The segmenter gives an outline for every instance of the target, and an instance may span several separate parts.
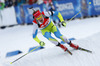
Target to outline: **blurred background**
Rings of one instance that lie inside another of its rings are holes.
[[[100,6],[100,0],[0,0],[0,64],[1,64],[0,66],[10,66],[9,63],[14,60],[26,53],[33,49],[34,47],[39,46],[39,44],[33,40],[32,36],[33,28],[33,22],[32,24],[33,18],[33,14],[32,16],[33,10],[28,8],[33,7],[33,9],[37,10],[39,9],[42,13],[42,11],[46,12],[51,11],[59,11],[62,15],[65,21],[69,23],[67,25],[66,27],[62,27],[60,23],[58,18],[55,16],[50,16],[54,22],[57,27],[58,27],[62,34],[66,36],[68,39],[73,38],[75,38],[75,41],[72,41],[81,46],[91,50],[95,51],[94,55],[87,54],[84,52],[85,53],[84,55],[81,51],[80,53],[77,52],[73,53],[77,55],[71,56],[66,56],[66,54],[64,54],[64,52],[55,47],[55,45],[50,42],[45,38],[42,35],[40,31],[38,31],[38,36],[40,40],[45,41],[46,45],[45,46],[46,50],[42,50],[38,52],[35,54],[34,52],[32,56],[31,55],[31,54],[28,56],[23,58],[23,60],[18,61],[14,66],[65,66],[68,64],[68,66],[99,66],[100,64],[100,51],[99,53],[100,47]],[[68,63],[67,63],[63,60],[65,60],[70,63]],[[27,64],[28,60],[30,64]],[[52,62],[54,63],[52,64],[48,65]],[[73,58],[75,60],[70,60]],[[69,61],[73,61],[74,65],[73,63]],[[76,61],[76,59],[78,60],[80,61]],[[62,55],[61,56],[61,57],[58,56]],[[25,58],[27,59],[25,60],[24,58]],[[54,59],[52,59],[50,58],[54,58]],[[60,41],[59,38],[58,40]],[[41,48],[37,49],[38,50]],[[53,57],[57,57],[55,58]],[[35,57],[35,61],[34,59]],[[50,62],[48,61],[50,60]],[[26,65],[25,64],[26,61]],[[51,49],[48,49],[49,48]],[[71,58],[68,58],[69,57]],[[87,59],[88,58],[90,59]],[[56,60],[57,59],[59,60]],[[38,61],[39,60],[41,61]],[[92,60],[94,61],[91,61]],[[59,63],[56,63],[57,62]],[[61,62],[63,63],[60,63]],[[31,65],[32,64],[34,65]],[[59,65],[60,64],[62,65]],[[85,65],[86,64],[88,65]]]
[[[51,2],[52,4],[54,9],[52,10],[58,11],[60,12],[65,20],[69,20],[70,19],[80,11],[82,12],[78,14],[74,19],[76,18],[81,19],[93,17],[98,17],[100,14],[100,4],[99,0],[73,0],[75,1],[71,0],[0,0],[0,4],[1,3],[5,4],[1,6],[4,6],[4,8],[0,9],[0,28],[5,28],[6,26],[21,25],[28,24],[26,25],[32,24],[33,17],[32,15],[33,11],[28,8],[32,7],[36,10],[39,9],[41,11],[45,11],[49,10],[47,11],[51,10],[48,8],[52,7],[50,5]],[[49,2],[49,6],[48,4]]]

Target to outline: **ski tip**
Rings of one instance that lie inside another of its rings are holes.
[[[9,63],[12,64],[12,62]]]
[[[90,53],[93,53],[91,50]]]
[[[72,53],[69,55],[74,55]]]
[[[66,50],[71,56],[72,54],[69,50]]]
[[[80,47],[77,49],[84,51],[91,53],[93,52],[91,51]]]
[[[86,52],[92,53],[92,51],[88,51]]]

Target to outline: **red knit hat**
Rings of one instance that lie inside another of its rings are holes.
[[[37,11],[32,15],[36,18],[41,15],[41,13],[38,9],[38,11]]]

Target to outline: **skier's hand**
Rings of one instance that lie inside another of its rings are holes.
[[[62,26],[66,27],[66,22],[64,21],[62,21]]]
[[[45,46],[45,43],[43,41],[41,41],[39,42],[40,46],[43,46],[41,47]]]

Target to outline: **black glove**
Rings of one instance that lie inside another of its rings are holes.
[[[64,21],[60,22],[62,23],[62,26],[66,27],[66,22]]]

